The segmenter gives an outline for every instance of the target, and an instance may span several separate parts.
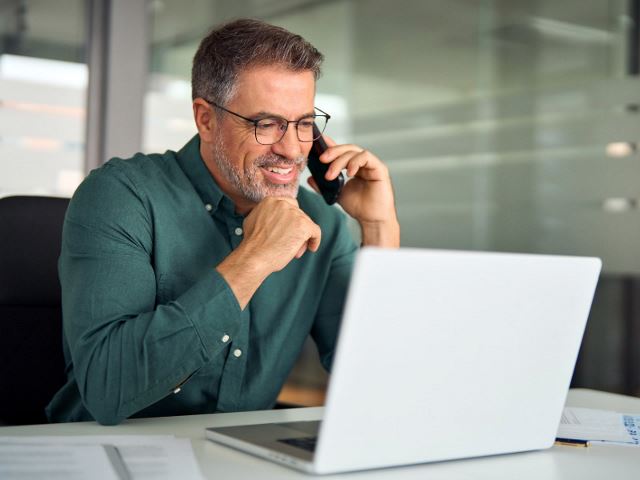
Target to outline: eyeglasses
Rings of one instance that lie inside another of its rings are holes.
[[[293,121],[287,120],[281,117],[268,117],[257,119],[248,118],[227,109],[213,102],[207,100],[207,102],[219,109],[238,117],[254,125],[255,137],[258,143],[264,145],[271,145],[279,142],[287,132],[289,124],[295,124],[298,140],[302,142],[311,142],[316,140],[321,137],[327,123],[331,116],[317,107],[313,107],[322,114],[316,114]],[[318,131],[314,131],[314,123]]]

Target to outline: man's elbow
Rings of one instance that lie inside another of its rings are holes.
[[[114,426],[120,424],[126,417],[119,416],[113,408],[93,407],[90,405],[86,405],[89,412],[97,423],[104,426]]]
[[[118,402],[109,401],[110,398],[114,398],[114,396],[104,392],[100,393],[95,392],[91,393],[86,392],[82,396],[82,400],[85,407],[95,421],[102,425],[109,426],[119,425],[126,417],[120,413],[120,406]]]

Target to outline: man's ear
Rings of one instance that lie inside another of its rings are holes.
[[[217,119],[212,106],[203,99],[198,97],[199,98],[194,99],[192,104],[195,123],[201,139],[201,141],[208,143],[213,142]]]

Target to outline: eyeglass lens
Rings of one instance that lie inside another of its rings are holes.
[[[283,138],[288,126],[287,121],[279,118],[265,118],[257,122],[255,131],[257,141],[262,144],[267,145],[273,144],[278,142]],[[324,130],[328,119],[324,116],[318,116],[305,118],[293,123],[296,127],[298,139],[303,142],[311,142],[317,139],[313,131],[314,121],[321,134]]]

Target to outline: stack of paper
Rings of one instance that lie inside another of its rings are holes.
[[[48,459],[57,464],[60,469],[66,468],[79,474],[62,476],[59,478],[118,478],[172,480],[203,479],[189,440],[177,438],[171,435],[109,435],[103,436],[0,436],[0,457],[4,468],[11,468],[15,478],[51,478],[51,475],[38,476],[31,473],[40,464]],[[107,456],[117,468],[117,459],[109,457],[109,446],[115,447],[118,457],[126,468],[124,474],[115,468],[116,476],[98,476],[109,470],[108,465],[99,470],[99,466],[105,464]],[[94,464],[87,470],[89,463],[83,463],[82,459],[88,447],[93,447],[91,454],[100,459],[99,448],[105,449],[102,454],[106,456]],[[50,456],[43,456],[38,449],[50,448]],[[2,456],[3,448],[9,453],[13,452],[16,461],[12,463],[11,455]],[[6,475],[0,469],[0,478],[13,478]]]
[[[594,443],[601,443],[631,446],[640,446],[640,415],[626,414],[616,412],[583,408],[565,407],[557,434],[558,440],[564,439]]]
[[[0,477],[4,480],[18,480],[53,478],[62,478],[71,480],[89,478],[100,480],[126,480],[130,478],[127,470],[115,447],[103,445],[65,445],[2,443],[0,447]]]

